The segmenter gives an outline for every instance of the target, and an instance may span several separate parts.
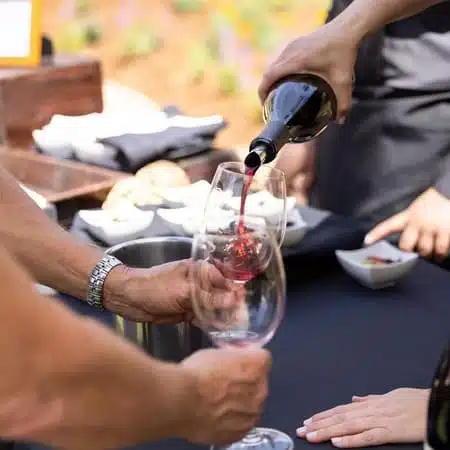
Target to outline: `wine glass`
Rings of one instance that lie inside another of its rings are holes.
[[[211,189],[206,201],[204,215],[205,224],[220,217],[224,217],[239,214],[243,216],[248,215],[265,218],[275,235],[277,242],[281,246],[285,235],[287,219],[286,202],[286,185],[284,173],[277,169],[262,165],[254,174],[249,173],[249,169],[241,162],[227,162],[219,165],[211,184]]]
[[[221,217],[214,221],[207,222],[204,231],[195,235],[192,248],[192,263],[190,272],[193,308],[198,325],[217,347],[236,347],[251,346],[262,347],[271,340],[282,320],[285,308],[286,284],[284,267],[280,249],[272,228],[265,218],[239,214],[229,217]],[[294,448],[292,439],[286,434],[274,429],[264,428],[255,428],[242,440],[227,446],[212,447],[216,450],[242,450],[251,448],[255,450],[290,450]]]

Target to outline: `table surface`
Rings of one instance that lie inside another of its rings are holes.
[[[390,290],[374,291],[361,287],[340,271],[329,273],[311,283],[293,281],[293,274],[302,267],[291,268],[286,316],[275,338],[269,347],[273,353],[274,363],[271,380],[270,394],[261,425],[278,428],[295,437],[295,428],[314,413],[349,401],[354,394],[383,393],[399,387],[429,387],[442,350],[449,335],[450,302],[446,293],[450,287],[450,279],[447,272],[422,261],[404,283]],[[172,450],[198,448],[184,443],[168,442],[145,447],[149,449]],[[295,438],[295,449],[308,448],[330,448],[330,444],[314,445]],[[402,446],[410,450],[421,449],[420,445]],[[399,446],[384,446],[386,450]]]
[[[399,387],[429,388],[441,352],[449,337],[450,309],[450,278],[447,271],[421,260],[403,282],[392,288],[376,291],[362,287],[342,271],[337,263],[318,264],[305,253],[297,258],[291,255],[286,266],[288,283],[286,316],[270,346],[274,361],[271,377],[270,394],[260,425],[284,430],[295,439],[295,449],[331,448],[330,444],[313,445],[295,438],[295,429],[314,413],[351,401],[352,395],[384,393]],[[80,314],[94,316],[108,325],[112,324],[112,315],[103,311],[94,311],[83,302],[67,297],[65,302]],[[201,447],[178,441],[167,441],[133,448],[133,450],[193,450]],[[337,234],[333,230],[340,229],[341,235],[347,240],[348,222],[337,220],[337,226],[331,223],[332,229],[323,228],[328,236]],[[325,224],[328,219],[326,215],[314,214],[313,220]],[[40,446],[17,446],[17,450],[39,450]],[[422,445],[407,445],[399,447],[409,450],[420,450]],[[385,450],[396,449],[400,446],[383,446]],[[363,236],[360,229],[356,241]]]
[[[399,387],[429,387],[441,351],[449,335],[450,302],[448,298],[450,279],[447,272],[422,260],[402,284],[388,290],[372,291],[360,286],[337,268],[307,281],[297,276],[302,267],[291,264],[288,270],[288,288],[287,309],[285,319],[269,347],[273,353],[274,363],[271,377],[270,394],[260,425],[278,428],[294,437],[296,428],[313,413],[350,401],[353,394],[383,393]],[[167,441],[151,445],[134,447],[133,450],[193,450],[201,447],[177,441]],[[331,448],[330,444],[313,445],[295,438],[295,449]],[[84,304],[69,299],[69,304],[82,314],[92,313]],[[97,311],[97,317],[107,323],[111,320],[106,312]],[[420,450],[422,445],[407,445],[400,447],[409,450]],[[399,448],[397,446],[383,446],[386,450]],[[33,446],[24,448],[37,450],[42,447]]]

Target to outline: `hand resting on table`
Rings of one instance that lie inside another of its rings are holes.
[[[344,448],[357,448],[395,443],[417,443],[425,441],[427,409],[430,391],[425,389],[400,388],[382,395],[370,395],[363,397],[354,396],[351,403],[339,406],[314,415],[310,418],[305,420],[303,426],[297,430],[297,435],[307,440],[311,443],[318,443],[330,440],[335,447]]]

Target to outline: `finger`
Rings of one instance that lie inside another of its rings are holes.
[[[268,69],[263,75],[262,80],[258,88],[258,93],[261,103],[263,103],[267,97],[271,88],[276,81],[278,78],[279,80],[279,75],[271,69]]]
[[[175,315],[157,316],[153,316],[153,320],[151,320],[152,323],[157,324],[162,324],[179,323],[183,322],[187,319],[185,314],[173,314]]]
[[[393,233],[400,232],[407,226],[408,217],[406,212],[401,212],[382,222],[373,228],[366,236],[364,242],[366,245],[370,245],[388,236]]]
[[[369,396],[352,396],[352,402],[360,402],[367,401],[368,397]]]
[[[445,232],[439,232],[436,237],[435,244],[435,256],[438,261],[443,261],[448,256],[450,248],[450,234],[444,231]]]
[[[313,422],[323,420],[338,414],[343,414],[354,411],[362,407],[358,403],[354,402],[356,403],[351,403],[337,406],[328,410],[315,414],[310,418],[305,420],[303,424],[307,425]]]
[[[412,252],[415,250],[419,237],[420,233],[417,228],[409,225],[405,229],[400,237],[399,246],[400,249],[406,252]]]
[[[350,111],[352,102],[352,88],[353,86],[351,81],[344,83],[335,88],[337,100],[337,113],[335,119],[339,124],[344,124],[347,117]]]
[[[382,426],[380,418],[373,416],[366,417],[361,417],[346,421],[342,423],[313,431],[310,432],[307,427],[306,439],[312,443],[326,442],[333,438],[358,434],[381,427]]]
[[[430,258],[433,254],[435,237],[434,233],[427,231],[421,231],[417,245],[417,249],[420,255],[424,258]]]
[[[283,50],[277,60],[273,61],[263,74],[261,82],[258,88],[258,93],[261,103],[263,103],[274,86],[278,81],[287,76],[298,72],[298,68],[291,67],[293,63],[289,64],[283,57]],[[302,66],[301,65],[297,58],[296,62],[298,66]],[[286,47],[284,50],[288,49]]]
[[[357,448],[373,446],[382,445],[388,442],[387,430],[382,428],[377,428],[369,430],[356,434],[347,436],[335,437],[331,439],[332,444],[336,447],[341,448]]]
[[[376,400],[383,396],[384,395],[374,394],[369,394],[371,395],[361,396],[354,396],[352,397],[352,401],[357,402],[359,402],[371,400]]]
[[[359,423],[366,419],[373,417],[374,408],[370,408],[363,403],[354,403],[354,410],[344,413],[339,413],[321,420],[311,422],[305,426],[307,434],[316,431],[330,429],[339,429],[339,430],[348,426],[352,423]]]

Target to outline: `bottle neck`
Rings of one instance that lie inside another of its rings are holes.
[[[262,132],[250,144],[249,150],[253,151],[258,148],[264,148],[265,152],[265,159],[263,163],[268,163],[274,160],[278,152],[285,144],[289,142],[290,137],[289,132],[284,123],[279,121],[274,121],[266,124]]]

